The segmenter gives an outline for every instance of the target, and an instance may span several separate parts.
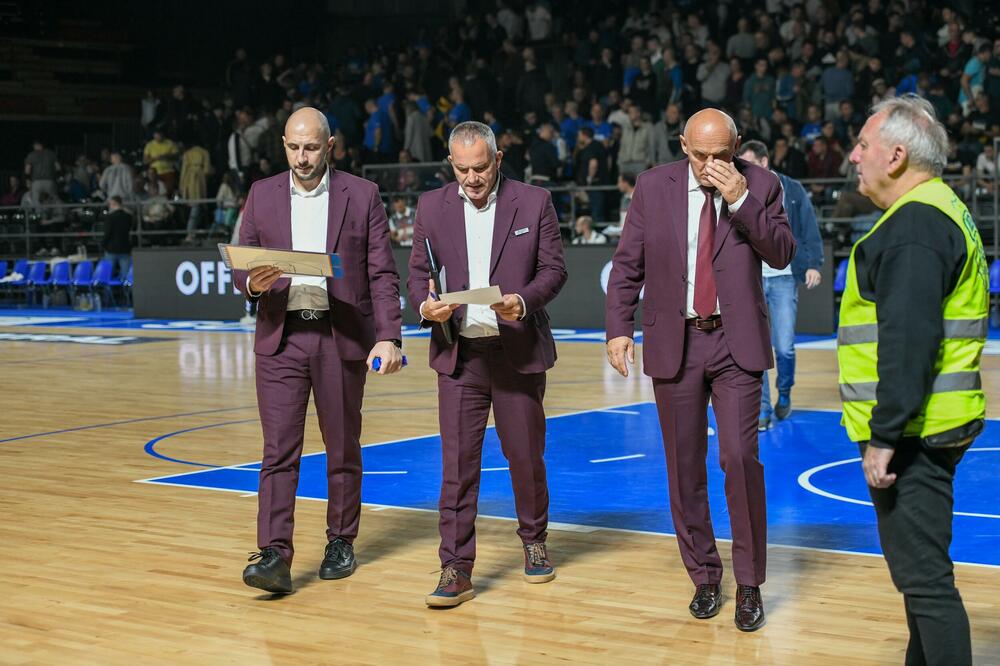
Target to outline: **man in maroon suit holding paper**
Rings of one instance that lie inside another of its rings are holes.
[[[773,367],[767,311],[761,280],[761,260],[778,269],[790,264],[796,245],[783,208],[781,187],[775,174],[733,156],[740,140],[733,119],[720,111],[708,108],[690,117],[680,143],[688,159],[650,169],[639,176],[609,280],[606,304],[607,353],[610,364],[625,377],[634,358],[634,317],[641,288],[646,285],[643,318],[643,372],[651,376],[665,445],[672,516],[682,559],[697,589],[688,610],[698,619],[713,617],[720,611],[722,567],[709,514],[706,467],[708,402],[710,397],[717,420],[720,456],[733,537],[732,551],[737,589],[735,624],[743,631],[754,631],[765,623],[760,587],[765,579],[766,547],[766,515],[763,467],[758,458],[757,423],[763,370]]]
[[[547,552],[548,494],[544,461],[545,417],[542,404],[547,370],[555,364],[556,352],[545,305],[557,296],[566,279],[561,238],[550,194],[543,189],[500,177],[501,152],[497,151],[493,130],[480,122],[462,122],[454,128],[449,139],[450,160],[458,182],[421,195],[416,214],[408,283],[410,302],[416,304],[424,325],[431,325],[430,366],[438,373],[439,411],[443,457],[443,479],[439,505],[440,555],[442,572],[437,589],[425,598],[429,607],[454,607],[474,597],[471,579],[475,555],[475,523],[480,478],[482,445],[491,404],[503,452],[508,461],[524,555],[524,576],[529,583],[545,583],[556,576]],[[449,292],[499,286],[503,299],[496,304],[457,306],[438,302],[425,240],[429,240],[438,267],[444,270]]]
[[[360,444],[361,408],[366,375],[377,357],[381,359],[379,374],[395,373],[402,366],[398,277],[391,251],[387,216],[375,183],[329,168],[328,156],[334,142],[324,115],[309,106],[290,115],[283,139],[290,170],[254,183],[247,197],[240,234],[241,245],[339,254],[344,274],[342,280],[319,277],[281,277],[281,268],[263,266],[235,273],[235,282],[249,299],[259,302],[255,338],[257,398],[265,443],[260,475],[257,535],[259,550],[243,573],[245,584],[278,594],[292,591],[290,573],[294,509],[307,406],[312,391],[327,455],[328,498],[326,547],[319,577],[332,580],[352,575],[357,565],[352,545],[359,526],[362,468]]]

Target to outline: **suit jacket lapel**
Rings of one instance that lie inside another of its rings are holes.
[[[331,169],[329,176],[327,235],[327,252],[334,252],[342,229],[349,200],[348,186],[336,175],[336,171]]]
[[[666,210],[675,210],[678,217],[678,222],[672,225],[675,232],[682,265],[687,267],[688,257],[688,174],[689,169],[687,160],[683,160],[683,170],[671,175],[672,182],[668,190],[668,198]]]
[[[510,189],[503,186],[505,182],[501,182],[497,194],[497,198],[494,204],[496,208],[491,252],[490,271],[489,275],[492,276],[496,269],[500,255],[510,234],[517,211],[516,200],[516,193],[512,193]]]
[[[292,249],[291,208],[291,201],[290,178],[288,179],[278,179],[277,186],[279,192],[284,196],[277,197],[277,222],[278,244],[278,249]]]
[[[458,193],[458,185],[454,184],[454,188],[444,199],[444,206],[441,231],[452,243],[453,255],[457,260],[453,263],[444,263],[437,249],[435,249],[436,257],[440,267],[446,267],[446,286],[449,291],[463,290],[463,285],[468,285],[469,278],[467,238],[465,226],[464,201]]]

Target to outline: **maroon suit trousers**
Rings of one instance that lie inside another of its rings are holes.
[[[763,466],[759,460],[757,427],[761,389],[761,373],[745,371],[734,362],[729,350],[725,327],[706,332],[687,325],[682,365],[678,375],[668,380],[652,379],[666,453],[671,511],[681,557],[694,584],[718,584],[722,577],[722,564],[717,548],[709,510],[706,461],[707,451],[707,408],[710,397],[715,412],[719,442],[720,464],[725,474],[725,489],[733,538],[732,557],[737,584],[760,585],[765,581],[766,553],[766,510]],[[730,342],[736,344],[737,331],[730,331]]]
[[[458,363],[454,375],[438,375],[443,474],[439,506],[440,556],[442,567],[453,566],[471,575],[476,552],[475,529],[482,460],[482,447],[491,404],[502,451],[508,462],[519,526],[517,533],[523,543],[545,542],[549,500],[544,459],[546,425],[543,404],[546,373],[524,374],[515,371],[505,357],[501,341],[498,337],[459,340]]]
[[[328,541],[339,537],[351,543],[357,535],[360,516],[362,469],[360,441],[362,401],[367,369],[365,361],[345,361],[340,358],[328,318],[306,321],[291,313],[286,319],[281,342],[275,355],[256,355],[256,385],[264,442],[258,497],[258,547],[274,547],[287,562],[292,562],[294,512],[308,401],[312,392],[326,451],[328,491],[327,526]]]

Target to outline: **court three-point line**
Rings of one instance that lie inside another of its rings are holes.
[[[592,463],[602,463],[625,460],[641,458],[645,457],[645,454],[640,453],[638,454],[634,454],[609,458],[593,459],[588,462]]]

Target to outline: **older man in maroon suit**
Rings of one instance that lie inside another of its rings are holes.
[[[651,376],[665,445],[672,516],[682,559],[696,588],[689,610],[697,618],[710,618],[720,611],[722,567],[709,514],[706,467],[708,402],[711,397],[717,421],[721,463],[733,537],[733,557],[737,591],[735,621],[739,629],[752,632],[765,622],[760,586],[765,581],[766,515],[763,468],[758,458],[757,423],[763,371],[773,366],[766,306],[761,283],[761,259],[777,269],[789,264],[796,245],[783,209],[781,187],[776,175],[733,156],[740,140],[731,117],[715,109],[706,109],[689,118],[681,144],[687,159],[648,170],[639,176],[609,280],[606,305],[607,353],[610,364],[625,377],[634,358],[634,316],[642,286],[646,285],[643,318],[643,371]]]
[[[497,151],[493,132],[483,123],[467,122],[457,125],[449,137],[450,160],[458,182],[422,195],[418,204],[409,269],[408,289],[411,302],[417,305],[425,325],[431,325],[430,366],[438,372],[439,411],[443,456],[443,476],[439,507],[441,576],[437,589],[425,598],[431,607],[454,607],[474,597],[471,579],[475,555],[475,523],[480,478],[482,445],[491,403],[502,448],[509,465],[519,526],[517,532],[524,546],[524,576],[529,583],[545,583],[556,574],[547,553],[548,493],[544,460],[545,418],[542,404],[547,370],[555,364],[556,352],[545,305],[557,296],[566,279],[560,231],[550,194],[543,189],[500,177],[501,152]],[[429,240],[449,292],[498,285],[503,296],[500,303],[458,307],[437,302],[425,240]]]
[[[377,356],[381,359],[380,375],[395,372],[401,367],[401,318],[397,273],[391,252],[387,217],[376,184],[329,168],[328,156],[334,142],[324,115],[308,106],[289,116],[283,139],[290,170],[254,183],[246,200],[239,244],[339,254],[343,267],[344,278],[282,277],[280,268],[264,266],[236,274],[235,281],[249,299],[259,301],[255,339],[257,396],[264,439],[263,459],[260,472],[257,534],[259,550],[243,573],[245,584],[275,593],[291,593],[292,538],[295,501],[308,400],[312,391],[327,455],[328,500],[327,543],[319,577],[330,580],[351,575],[357,566],[352,545],[359,527],[362,463],[360,446],[361,408],[366,375]]]

